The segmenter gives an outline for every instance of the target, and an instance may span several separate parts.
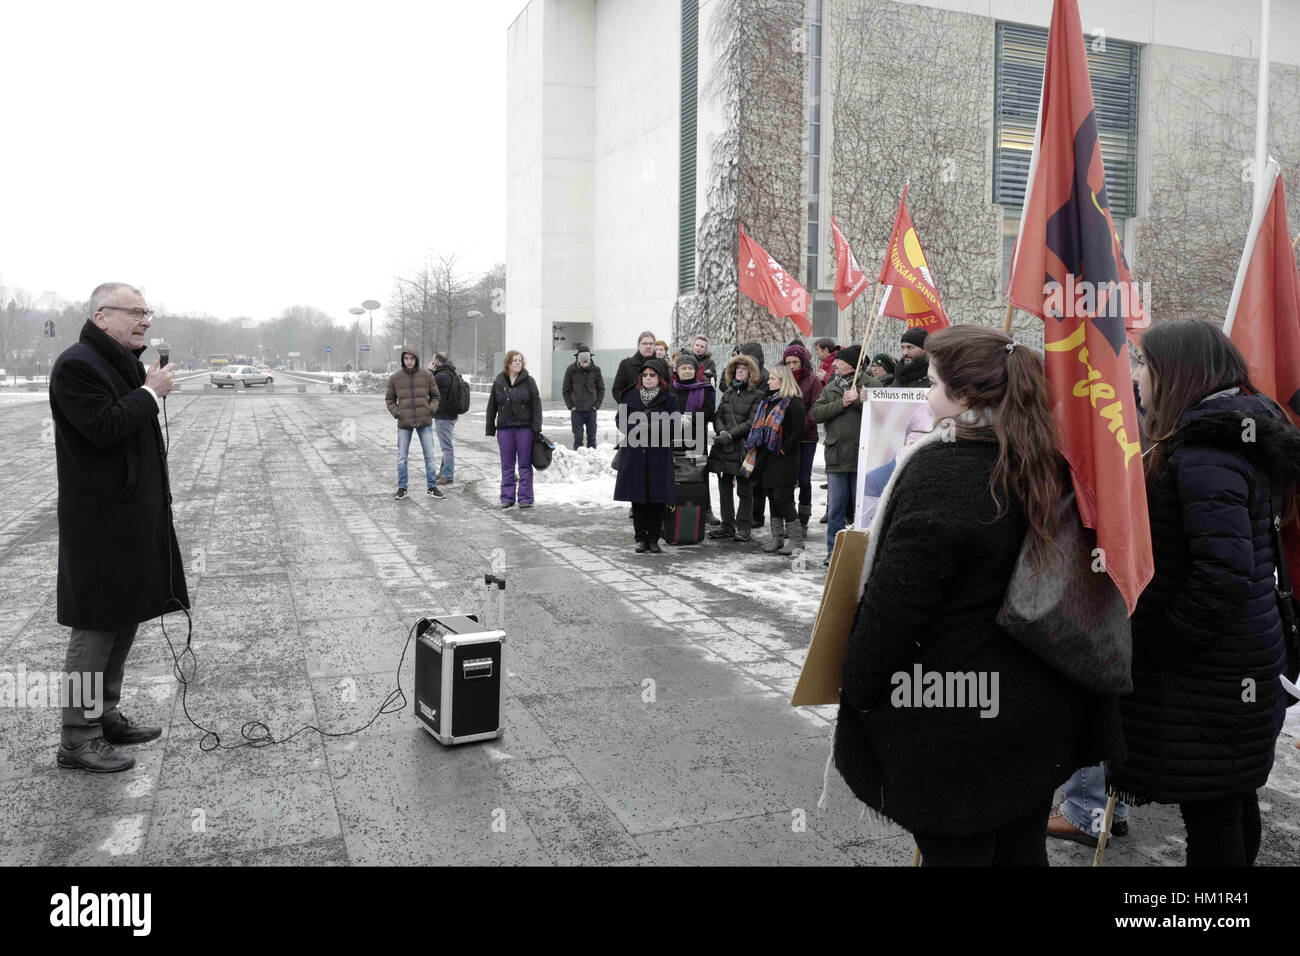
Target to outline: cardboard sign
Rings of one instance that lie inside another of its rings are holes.
[[[791,706],[809,706],[839,704],[842,668],[853,619],[858,605],[860,580],[868,536],[866,531],[845,528],[837,534],[829,568],[807,655],[791,701]]]

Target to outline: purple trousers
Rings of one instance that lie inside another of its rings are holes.
[[[514,502],[533,503],[533,473],[531,457],[534,434],[530,427],[497,429],[501,466],[501,484],[500,497],[502,502]],[[516,491],[516,461],[518,465],[517,496]]]

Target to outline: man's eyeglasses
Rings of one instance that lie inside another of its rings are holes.
[[[131,308],[108,306],[102,306],[98,311],[114,310],[127,312],[133,318],[137,320],[146,318],[150,318],[155,314],[152,310],[136,308]]]

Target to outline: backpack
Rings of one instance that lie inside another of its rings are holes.
[[[446,369],[450,379],[450,386],[448,398],[450,410],[459,415],[465,414],[469,411],[471,402],[471,390],[465,378],[451,368]]]

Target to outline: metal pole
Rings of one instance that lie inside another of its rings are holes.
[[[374,341],[373,334],[373,310],[368,310],[370,326],[369,339],[370,350],[368,354],[368,369],[373,375],[373,345]]]
[[[478,319],[476,319],[474,329],[474,353],[472,374],[477,378],[478,362],[479,355],[478,350]]]
[[[1254,175],[1253,206],[1258,207],[1261,203],[1267,167],[1267,152],[1269,68],[1269,34],[1270,0],[1261,0],[1261,32],[1257,105]]]

